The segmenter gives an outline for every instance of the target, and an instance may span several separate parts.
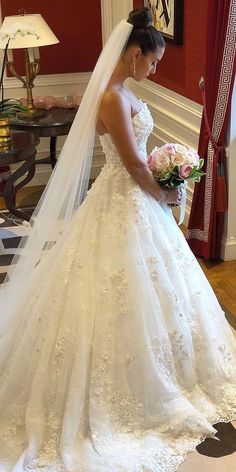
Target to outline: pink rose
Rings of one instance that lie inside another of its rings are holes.
[[[154,172],[156,168],[155,165],[155,161],[154,156],[150,155],[149,155],[147,160],[148,162],[149,167],[152,172]]]
[[[162,149],[169,153],[174,154],[175,154],[176,151],[174,145],[170,144],[166,144],[162,146]]]
[[[193,167],[191,165],[187,164],[186,164],[182,166],[181,165],[179,172],[179,177],[184,178],[182,179],[189,177],[189,175]]]

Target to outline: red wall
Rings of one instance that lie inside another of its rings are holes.
[[[136,8],[140,8],[138,7],[143,6],[144,2],[141,0],[133,0],[133,5],[134,9]]]
[[[184,39],[183,46],[178,46],[168,43],[164,57],[158,67],[157,74],[150,79],[180,94],[197,102],[201,103],[201,95],[198,84],[200,76],[204,75],[206,50],[207,18],[207,0],[201,0],[195,1],[191,0],[185,0],[184,23]],[[143,0],[134,0],[134,8],[142,6]]]
[[[39,1],[37,0],[1,0],[2,10],[3,17],[18,14],[20,8],[24,8],[27,13],[40,13],[58,38],[60,43],[56,45],[40,47],[41,63],[40,74],[50,74],[74,72],[85,72],[93,69],[102,47],[101,18],[101,13],[100,0],[60,0]]]

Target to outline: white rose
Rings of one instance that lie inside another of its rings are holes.
[[[177,144],[174,145],[176,152],[177,153],[181,154],[186,155],[188,151],[187,147],[183,145],[177,143]]]
[[[168,155],[164,154],[159,155],[155,162],[155,166],[157,170],[158,171],[167,170],[169,167],[170,162],[169,159]]]
[[[156,145],[152,151],[151,151],[150,155],[153,155],[158,152],[159,149]]]
[[[182,165],[187,161],[185,161],[185,157],[180,153],[176,153],[171,156],[171,163],[174,165],[172,166],[179,165],[177,166]]]
[[[199,161],[198,160],[195,156],[193,152],[192,153],[191,151],[186,154],[186,163],[191,164],[189,165],[197,166]]]

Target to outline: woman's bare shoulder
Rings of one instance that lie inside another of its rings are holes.
[[[113,111],[113,112],[117,112],[117,111],[126,113],[130,111],[131,107],[129,100],[128,100],[126,95],[120,91],[116,89],[110,89],[106,90],[102,98],[101,104],[100,111],[101,114]]]

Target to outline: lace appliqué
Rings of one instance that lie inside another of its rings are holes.
[[[116,290],[117,305],[119,312],[119,314],[123,316],[128,314],[130,310],[129,296],[128,289],[128,283],[125,277],[125,270],[126,269],[122,268],[113,272],[110,276],[111,283],[112,283]]]

